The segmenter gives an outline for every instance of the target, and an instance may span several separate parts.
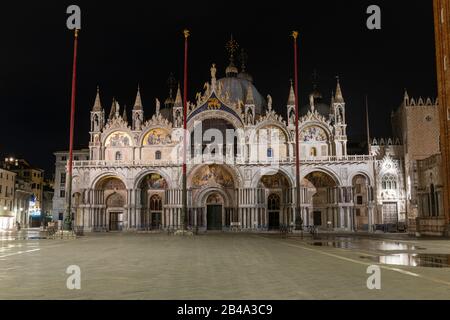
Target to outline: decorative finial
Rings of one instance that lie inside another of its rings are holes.
[[[210,68],[211,73],[211,77],[214,81],[216,78],[216,71],[217,73],[216,65],[217,64],[213,63],[211,69]]]
[[[298,38],[299,32],[297,31],[293,31],[292,33],[292,37],[296,40]]]
[[[234,53],[239,49],[239,44],[233,39],[233,35],[231,34],[230,40],[227,42],[226,47],[227,50],[230,54],[230,56],[234,57]]]
[[[183,32],[185,38],[187,39],[190,35],[190,31],[188,29],[184,29]]]
[[[158,98],[156,98],[156,115],[158,116],[160,113],[160,102]]]
[[[232,34],[230,39],[227,43],[225,47],[228,52],[230,55],[229,59],[230,63],[228,67],[226,68],[226,72],[227,76],[233,76],[238,74],[238,70],[234,64],[234,55],[237,50],[238,50],[239,46],[239,44],[234,40]]]
[[[78,38],[79,30],[80,29],[76,29],[75,28],[74,33],[75,38]]]
[[[318,73],[316,69],[314,69],[312,76],[312,80],[313,90],[316,90],[318,87],[319,77]]]
[[[248,60],[248,55],[244,49],[242,47],[239,58],[241,62],[241,69],[242,73],[245,73],[246,69],[246,65]]]

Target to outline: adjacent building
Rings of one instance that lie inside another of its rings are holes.
[[[52,212],[54,221],[62,221],[66,210],[66,200],[67,164],[69,156],[69,151],[60,151],[54,153],[55,159],[55,167],[54,182],[53,187],[54,191],[52,205]],[[84,161],[89,160],[89,149],[83,149],[81,150],[74,150],[73,153],[75,161]]]
[[[43,191],[44,185],[44,170],[32,166],[24,159],[12,159],[7,158],[3,165],[6,169],[15,173],[17,178],[22,182],[18,185],[24,186],[25,193],[31,190],[31,199],[29,199],[28,214],[29,218],[28,223],[28,227],[40,227],[42,222]],[[25,207],[19,207],[19,212],[21,208],[26,208]],[[30,190],[27,189],[29,185]]]
[[[0,168],[0,230],[7,230],[15,228],[14,200],[14,196],[16,173],[2,168]]]

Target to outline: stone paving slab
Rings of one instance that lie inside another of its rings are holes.
[[[311,245],[311,239],[290,238],[284,239],[278,235],[236,234],[212,234],[189,237],[178,237],[161,234],[131,234],[112,233],[91,235],[74,240],[0,241],[0,299],[292,299],[446,299],[450,299],[450,268],[422,268],[391,266],[382,266],[382,289],[373,291],[366,289],[367,267],[374,263],[361,259],[361,255],[377,254],[373,248],[379,240],[367,239],[347,239],[359,248],[351,250],[328,247],[318,247]],[[81,290],[67,290],[65,269],[70,265],[79,265],[82,273]],[[438,253],[450,253],[450,242],[413,240],[411,244],[421,245],[426,249]]]

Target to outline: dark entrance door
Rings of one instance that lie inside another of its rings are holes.
[[[222,230],[222,206],[220,205],[208,205],[207,208],[207,230]]]
[[[161,212],[153,212],[152,214],[152,218],[151,222],[152,228],[159,228],[161,225]]]
[[[122,222],[121,219],[121,213],[110,213],[109,228],[110,231],[120,231]]]
[[[314,226],[322,226],[322,215],[320,211],[316,211],[318,212],[314,212]]]
[[[279,195],[277,194],[271,194],[268,198],[268,212],[269,220],[268,229],[271,230],[278,230],[280,227],[280,208],[281,200]]]
[[[279,212],[269,212],[269,230],[278,230],[280,227],[280,223]]]

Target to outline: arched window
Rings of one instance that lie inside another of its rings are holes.
[[[280,198],[279,196],[275,194],[271,194],[268,199],[268,210],[273,210],[275,211],[280,210]]]
[[[158,195],[153,195],[150,199],[150,210],[153,211],[162,211],[162,200],[160,196]]]
[[[314,147],[312,147],[310,151],[310,156],[313,157],[317,157],[317,149]]]
[[[273,156],[273,149],[272,148],[268,148],[267,151],[267,156],[268,158],[272,158]]]
[[[156,151],[155,154],[155,159],[157,160],[161,160],[161,151]]]
[[[115,160],[117,161],[121,161],[122,160],[122,156],[121,152],[116,152],[115,156]]]
[[[397,177],[391,174],[387,174],[383,176],[382,181],[382,189],[385,190],[397,190]]]

